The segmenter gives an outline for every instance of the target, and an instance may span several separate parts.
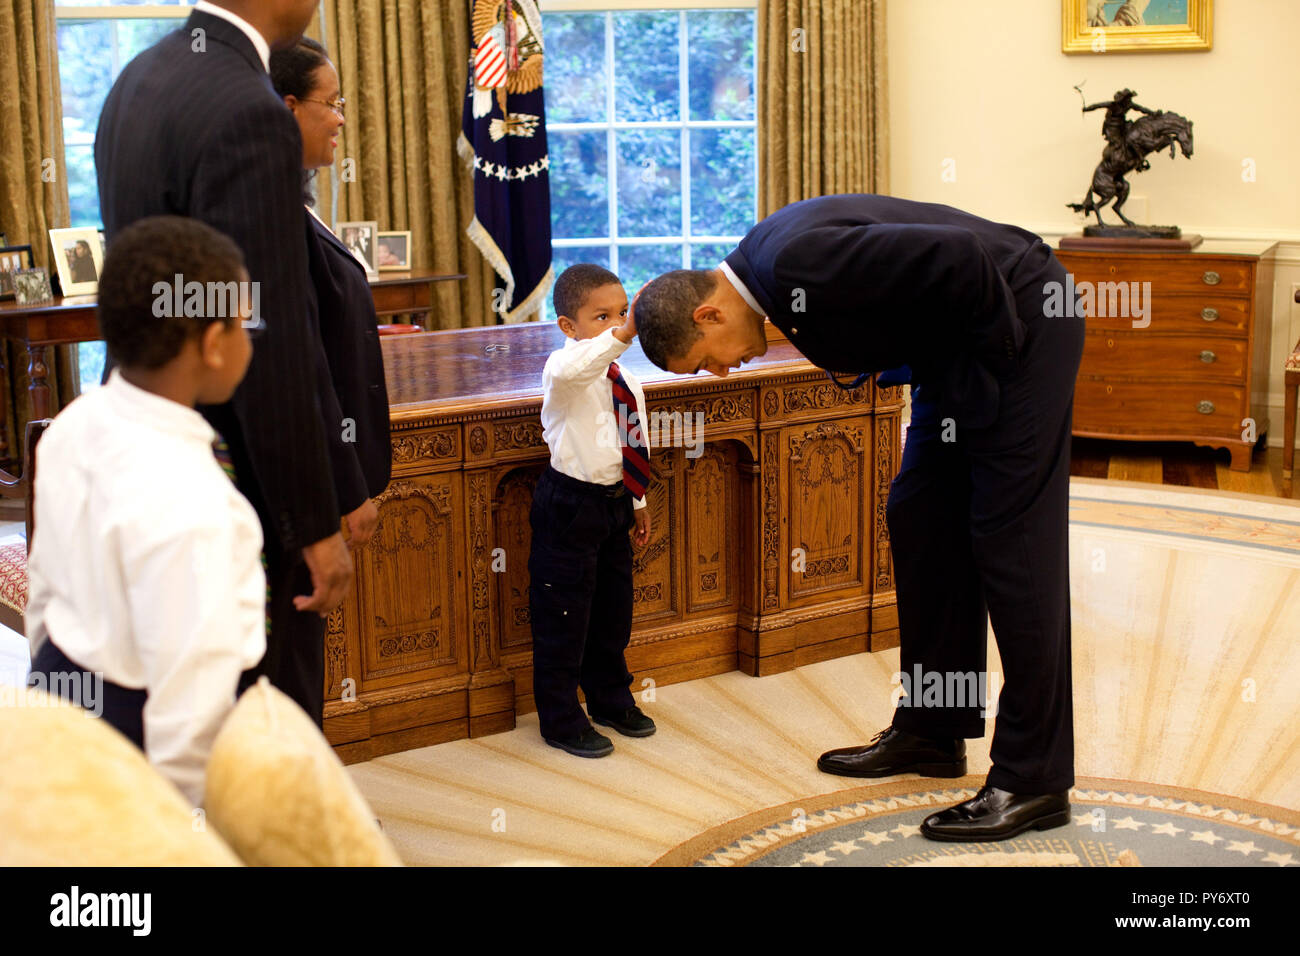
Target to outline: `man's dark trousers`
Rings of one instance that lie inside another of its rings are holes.
[[[602,714],[620,714],[635,704],[629,689],[632,680],[623,655],[630,639],[633,606],[631,530],[633,523],[633,502],[623,486],[597,486],[562,474],[548,465],[537,481],[531,510],[530,607],[533,643],[533,686],[542,737],[553,739],[570,738],[591,726],[576,697],[580,686],[591,711]]]
[[[1085,336],[1082,317],[1044,317],[1045,282],[1065,282],[1066,272],[1044,246],[1018,265],[1008,280],[1016,296],[1017,312],[1028,328],[1016,371],[999,379],[1000,399],[997,417],[987,428],[964,428],[960,415],[943,405],[935,383],[913,383],[911,419],[900,473],[892,484],[887,507],[898,599],[902,672],[912,681],[917,673],[936,673],[951,687],[957,675],[985,672],[987,631],[990,618],[1004,668],[987,784],[1019,794],[1064,792],[1074,783],[1068,548],[1068,494],[1073,390]],[[956,708],[949,699],[944,707],[908,706],[896,709],[893,726],[926,737],[980,737],[985,732],[980,700]],[[910,701],[922,704],[923,688],[912,683]]]

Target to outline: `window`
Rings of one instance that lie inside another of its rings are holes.
[[[169,32],[178,28],[188,15],[190,3],[177,0],[156,0],[152,4],[135,0],[85,0],[77,4],[56,2],[58,55],[71,226],[102,226],[93,151],[95,134],[103,102],[121,70],[134,57]],[[103,342],[88,342],[77,346],[82,390],[97,385],[102,377],[105,353]]]
[[[675,268],[714,268],[757,219],[756,76],[756,13],[752,3],[733,2],[730,9],[709,7],[706,0],[687,10],[682,3],[639,3],[672,9],[592,9],[593,0],[552,0],[542,13],[547,62],[545,83],[555,271],[579,261],[597,262],[618,274],[631,294],[652,277]],[[615,7],[620,0],[605,0],[604,7]],[[545,318],[555,319],[548,301]]]

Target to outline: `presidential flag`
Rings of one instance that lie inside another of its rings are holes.
[[[544,114],[542,20],[535,0],[471,0],[471,46],[466,97],[458,149],[474,178],[475,217],[466,232],[505,284],[495,292],[493,306],[507,322],[517,322],[540,309],[552,284],[549,164]]]

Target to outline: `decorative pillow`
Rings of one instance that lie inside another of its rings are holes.
[[[401,861],[376,823],[374,815],[320,731],[300,707],[263,677],[242,695],[215,739],[206,774],[205,807],[210,824],[222,835],[246,864],[273,866],[356,866],[401,865]]]
[[[170,782],[151,767],[142,752],[106,722],[91,716],[89,712],[36,689],[0,686],[0,866],[100,866],[239,865],[239,860]]]

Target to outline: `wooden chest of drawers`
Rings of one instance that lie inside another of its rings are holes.
[[[1273,281],[1272,243],[1243,241],[1207,242],[1189,253],[1056,250],[1056,255],[1082,293],[1087,323],[1085,346],[1075,392],[1073,433],[1081,436],[1137,440],[1185,440],[1230,451],[1233,470],[1249,470],[1252,448],[1268,429],[1266,398]]]

